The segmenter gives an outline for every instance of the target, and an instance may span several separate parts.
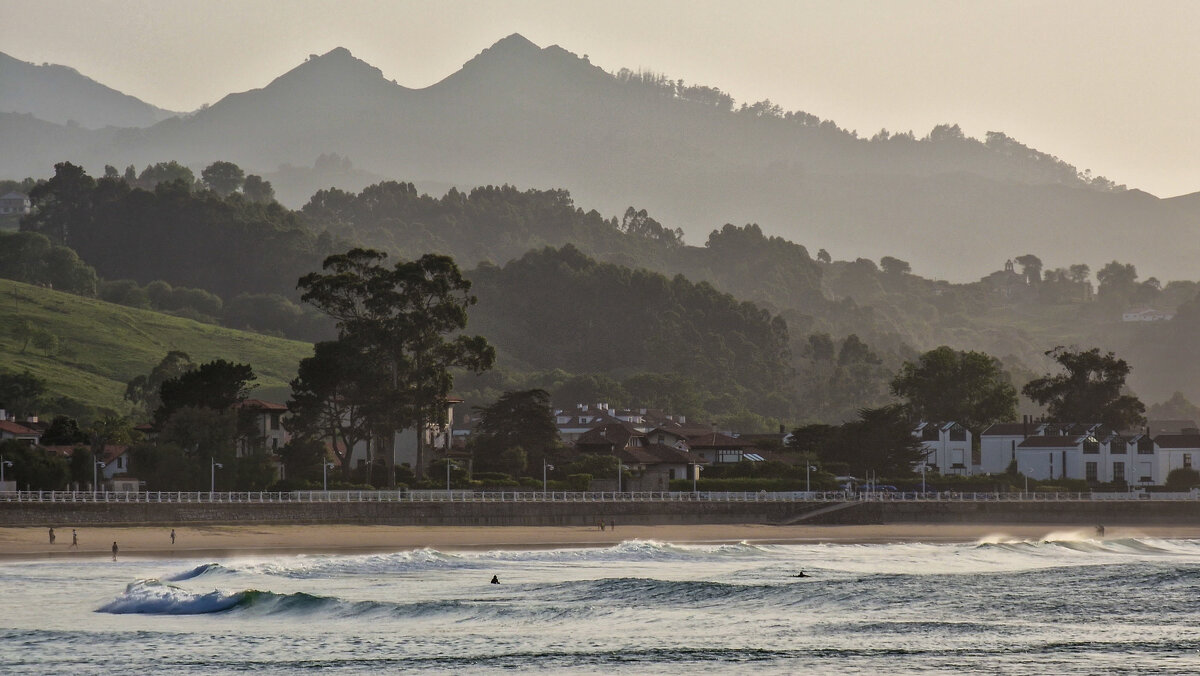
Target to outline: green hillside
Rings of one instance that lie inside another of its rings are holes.
[[[7,280],[0,278],[0,368],[19,371],[27,369],[46,382],[50,396],[68,396],[86,404],[126,412],[130,406],[122,399],[126,382],[137,375],[147,373],[171,350],[183,350],[197,363],[219,358],[251,364],[258,378],[258,387],[251,396],[280,401],[287,397],[287,383],[294,377],[298,361],[311,353],[311,344],[219,327],[148,310],[140,310]],[[60,343],[57,353],[48,355],[31,345],[21,354],[22,343],[14,338],[10,329],[24,319],[54,334]]]

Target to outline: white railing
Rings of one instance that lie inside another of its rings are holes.
[[[722,492],[710,491],[688,492],[625,492],[405,490],[369,490],[360,491],[216,492],[174,492],[160,491],[126,492],[100,491],[16,491],[0,492],[0,502],[59,503],[165,503],[178,504],[201,503],[227,504],[356,503],[495,502],[514,503],[707,502],[800,503],[855,502],[1080,502],[1103,501],[1200,501],[1200,492],[1177,493],[1125,492],[1117,493],[963,492],[949,491],[920,493],[906,492]]]

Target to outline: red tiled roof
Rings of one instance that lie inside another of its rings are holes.
[[[41,436],[38,431],[12,421],[0,421],[0,430],[16,435],[27,436]]]

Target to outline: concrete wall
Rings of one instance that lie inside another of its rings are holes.
[[[936,503],[885,502],[851,503],[840,509],[821,503],[315,503],[250,504],[0,503],[0,526],[151,525],[210,524],[365,524],[443,526],[592,526],[602,519],[624,525],[701,524],[740,523],[820,525],[825,524],[954,523],[1120,525],[1200,525],[1200,501],[1098,501],[1094,502],[1054,502]]]

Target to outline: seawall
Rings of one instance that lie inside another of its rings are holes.
[[[602,519],[627,525],[758,524],[852,525],[916,523],[935,524],[1019,524],[1200,525],[1200,501],[1066,501],[1062,502],[852,502],[848,503],[660,502],[433,502],[315,503],[0,503],[0,526],[33,526],[94,525],[119,526],[203,524],[330,524],[436,526],[590,526]]]

